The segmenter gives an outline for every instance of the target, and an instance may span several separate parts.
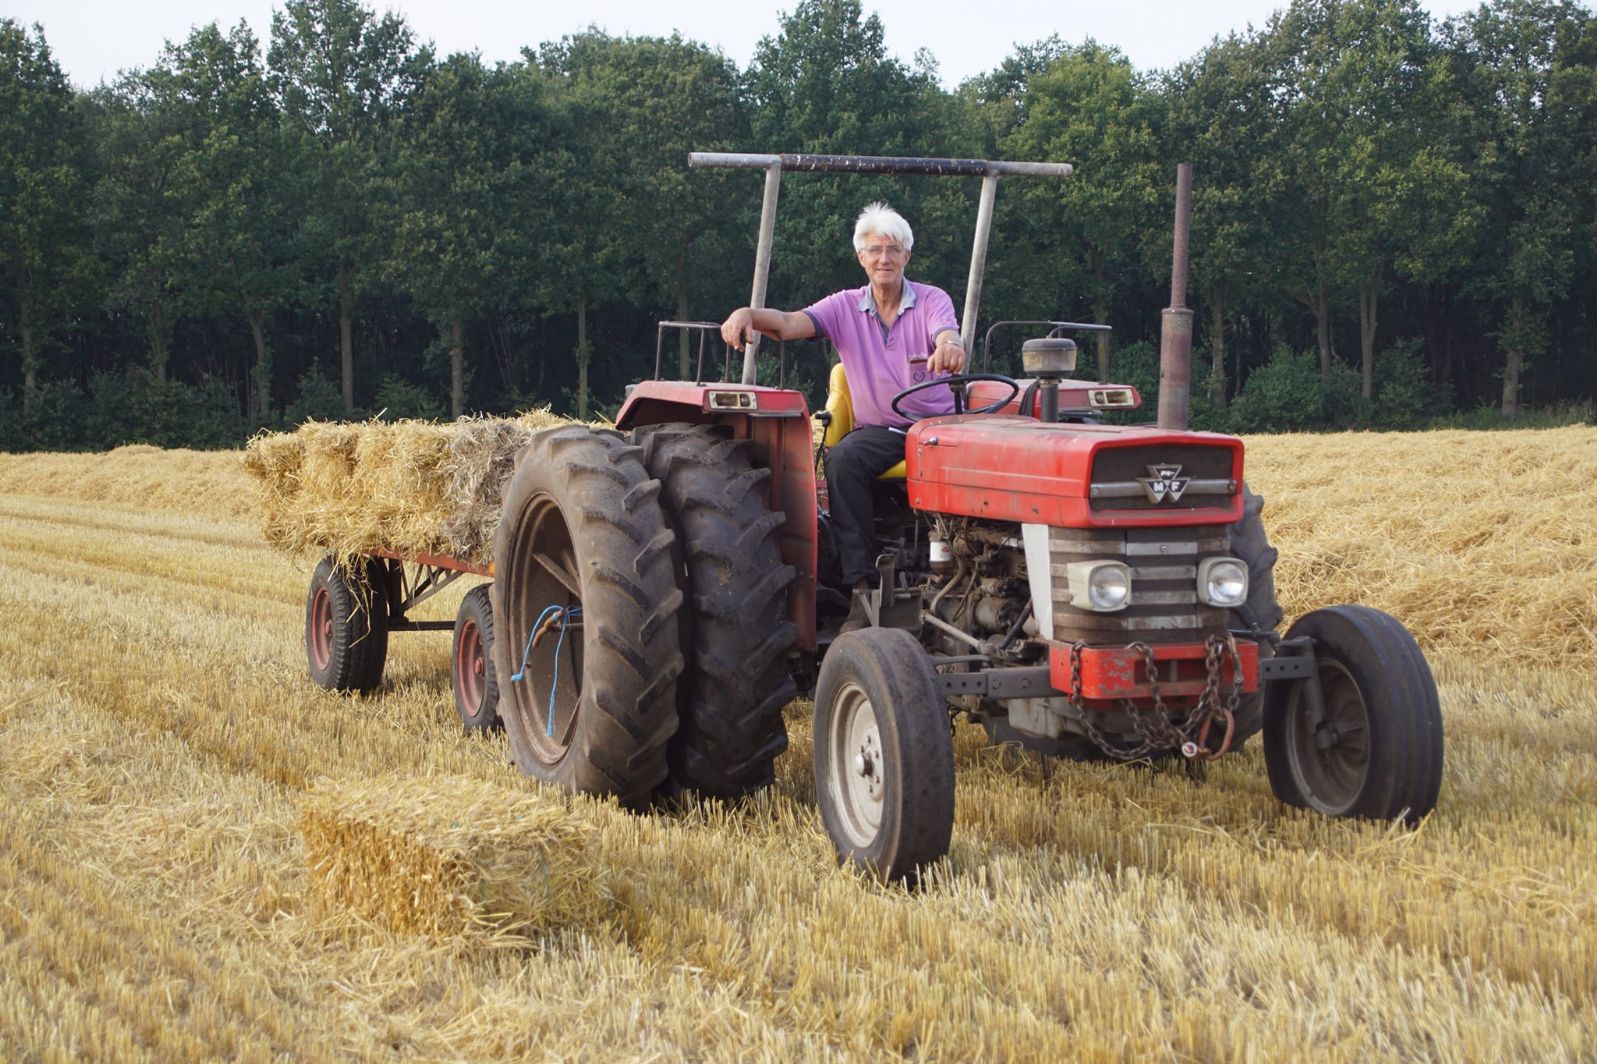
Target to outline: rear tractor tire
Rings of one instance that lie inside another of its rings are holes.
[[[683,665],[676,620],[683,596],[676,586],[671,557],[673,541],[659,504],[660,483],[647,476],[639,450],[614,432],[573,426],[539,432],[522,452],[505,490],[503,513],[495,538],[495,577],[491,592],[494,633],[492,656],[500,692],[499,708],[517,767],[530,776],[574,792],[616,796],[628,807],[644,807],[667,776],[666,747],[677,728],[676,687]]]
[[[1286,637],[1311,636],[1324,705],[1324,721],[1317,729],[1313,724],[1306,681],[1269,684],[1264,716],[1264,751],[1272,791],[1286,804],[1314,809],[1329,816],[1417,822],[1436,806],[1443,768],[1443,731],[1436,686],[1425,658],[1409,632],[1392,616],[1366,606],[1342,605],[1310,612],[1292,625]]]
[[[954,814],[954,765],[950,718],[933,669],[922,646],[906,630],[874,627],[847,633],[834,641],[823,660],[815,697],[814,766],[817,799],[823,822],[841,861],[857,864],[884,880],[917,885],[925,868],[948,853]]]
[[[789,615],[788,592],[796,571],[780,559],[779,534],[786,517],[769,506],[770,470],[752,467],[752,441],[728,438],[723,429],[705,425],[666,424],[637,429],[648,473],[662,482],[662,507],[677,538],[677,579],[687,599],[680,618],[687,668],[677,685],[681,727],[669,747],[670,791],[733,799],[764,788],[774,780],[773,761],[788,747],[782,709],[797,693],[786,662],[799,634]]]
[[[385,575],[381,562],[371,558],[359,559],[350,570],[329,557],[317,564],[307,594],[305,639],[310,677],[321,687],[341,692],[369,693],[380,685],[386,659],[388,636],[388,609]]]
[[[492,656],[495,630],[489,585],[480,585],[467,592],[460,605],[454,627],[452,650],[452,684],[457,711],[468,734],[499,729],[503,726],[498,713],[498,686]]]

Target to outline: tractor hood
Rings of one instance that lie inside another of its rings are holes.
[[[906,451],[907,485],[910,505],[918,510],[1021,523],[1069,527],[1173,526],[1233,523],[1242,516],[1243,449],[1241,440],[1220,434],[1084,424],[1048,424],[1028,417],[1004,415],[958,415],[921,420],[909,429]]]

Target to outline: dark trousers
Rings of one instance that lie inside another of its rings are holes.
[[[853,430],[827,452],[825,463],[830,512],[845,588],[873,578],[876,572],[875,559],[873,483],[879,475],[905,458],[905,433],[880,426],[864,426]]]

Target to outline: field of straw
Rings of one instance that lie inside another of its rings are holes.
[[[792,742],[772,790],[747,807],[647,816],[539,790],[514,772],[502,737],[464,738],[449,697],[447,633],[396,635],[383,688],[371,698],[338,698],[309,684],[301,640],[308,565],[264,543],[258,501],[240,456],[126,448],[103,455],[0,456],[0,460],[0,1060],[158,1061],[600,1059],[1571,1060],[1597,1057],[1597,492],[1597,429],[1537,432],[1251,438],[1249,480],[1264,496],[1287,613],[1350,599],[1391,609],[1415,629],[1437,672],[1447,731],[1447,769],[1438,809],[1415,831],[1328,820],[1276,804],[1255,747],[1193,779],[1178,770],[1066,764],[1000,756],[960,725],[957,823],[950,858],[919,895],[882,888],[837,867],[814,806],[807,703],[789,707]],[[432,602],[426,617],[451,618],[458,597]]]

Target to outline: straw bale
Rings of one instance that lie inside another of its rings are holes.
[[[320,781],[303,797],[299,817],[311,900],[325,912],[350,911],[394,931],[437,937],[460,935],[519,938],[571,929],[594,930],[607,918],[607,880],[589,859],[592,828],[557,796],[508,789],[464,777],[417,778],[396,775],[356,781]]]
[[[257,483],[265,539],[274,546],[296,555],[331,553],[343,560],[380,551],[446,554],[482,564],[491,562],[493,534],[499,520],[503,485],[513,470],[517,455],[537,430],[571,422],[544,408],[509,418],[464,418],[448,424],[416,421],[345,423],[308,422],[292,433],[263,433],[249,442],[244,465]]]
[[[452,513],[444,522],[444,533],[459,555],[490,560],[494,535],[501,516],[503,488],[514,469],[518,454],[530,442],[534,432],[569,422],[544,409],[527,412],[514,419],[481,418],[457,423],[450,440],[446,494]]]

